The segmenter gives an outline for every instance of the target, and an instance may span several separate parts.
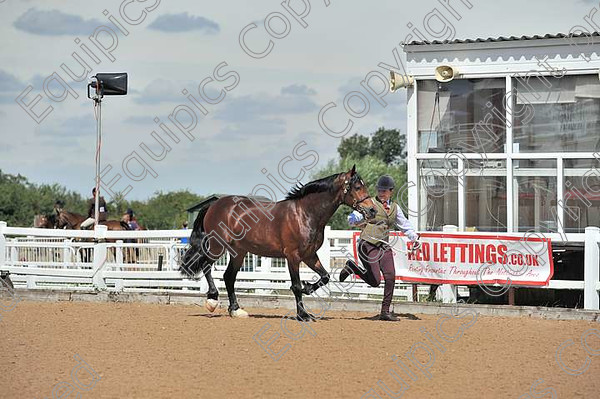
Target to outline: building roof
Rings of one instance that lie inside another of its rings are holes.
[[[587,37],[589,34],[568,34],[558,33],[556,34],[546,34],[542,36],[538,35],[528,36],[514,36],[506,37],[502,36],[493,38],[494,37],[470,39],[459,39],[439,41],[440,40],[428,41],[413,41],[407,44],[408,46],[417,45],[442,44],[452,44],[475,43],[480,43],[484,42],[491,43],[513,41],[522,41],[546,39],[561,39],[572,38]],[[595,31],[591,32],[591,36],[594,37],[600,36],[600,32]]]

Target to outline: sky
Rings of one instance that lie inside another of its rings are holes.
[[[102,182],[114,192],[123,191],[128,199],[145,199],[157,192],[185,189],[203,195],[214,193],[257,194],[259,185],[275,186],[268,174],[286,189],[297,179],[308,183],[310,175],[336,157],[340,137],[329,136],[319,125],[319,111],[331,101],[338,106],[328,113],[329,124],[341,130],[349,116],[343,105],[346,96],[359,91],[370,101],[364,117],[355,117],[351,133],[369,135],[381,126],[406,131],[406,93],[402,90],[386,96],[384,108],[360,85],[370,71],[380,70],[378,63],[394,63],[392,52],[414,27],[423,29],[423,18],[436,9],[451,17],[442,4],[448,0],[390,1],[292,0],[286,10],[280,1],[119,0],[103,2],[0,0],[0,169],[5,173],[26,175],[33,183],[57,183],[88,197],[95,178],[96,123],[93,101],[87,98],[86,87],[90,77],[105,72],[128,72],[128,95],[103,97],[101,166],[106,169]],[[452,22],[458,39],[567,32],[598,6],[598,1],[576,0],[514,1],[471,0],[470,10],[462,0],[449,0],[449,5],[461,15]],[[361,105],[355,96],[348,104],[359,114]],[[283,192],[273,190],[280,200]]]

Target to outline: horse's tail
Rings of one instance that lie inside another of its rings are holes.
[[[125,230],[131,230],[131,228],[128,223],[122,220],[120,222],[121,227]]]
[[[207,248],[202,248],[208,246],[203,241],[206,236],[206,233],[204,227],[204,219],[212,203],[218,199],[214,198],[207,203],[204,207],[200,209],[193,226],[189,241],[190,245],[181,258],[180,263],[180,273],[193,277],[206,267],[210,267],[214,261],[211,257],[206,254]]]

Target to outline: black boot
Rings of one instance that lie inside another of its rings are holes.
[[[386,321],[397,321],[399,320],[396,315],[388,311],[386,312],[382,311],[379,317],[379,320]]]
[[[347,260],[345,267],[344,267],[340,273],[339,278],[339,282],[343,282],[352,274],[359,274],[360,276],[360,272],[356,264],[351,260]]]

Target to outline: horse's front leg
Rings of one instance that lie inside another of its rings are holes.
[[[303,291],[299,273],[300,261],[298,257],[294,256],[287,256],[288,267],[291,279],[292,284],[290,288],[295,296],[297,308],[297,319],[301,321],[306,321],[315,320],[315,317],[308,313],[305,308],[302,299],[302,295]]]
[[[319,275],[319,280],[314,283],[310,283],[306,282],[303,283],[302,293],[306,295],[310,295],[315,291],[329,283],[330,276],[323,266],[316,253],[307,259],[306,260],[306,264],[314,271]]]

